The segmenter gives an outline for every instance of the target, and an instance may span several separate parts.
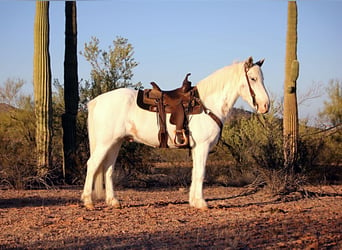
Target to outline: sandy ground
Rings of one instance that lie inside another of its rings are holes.
[[[203,211],[188,207],[188,191],[184,189],[163,190],[159,189],[133,190],[122,190],[115,192],[122,205],[121,209],[108,208],[103,201],[96,203],[95,210],[86,210],[79,200],[81,189],[34,190],[28,191],[0,190],[0,249],[15,248],[35,249],[39,248],[88,249],[184,249],[194,248],[201,249],[207,248],[212,249],[342,249],[342,186],[305,187],[311,192],[308,199],[297,193],[283,199],[271,197],[262,191],[254,192],[245,188],[217,187],[205,187],[205,196],[208,202],[209,209]]]

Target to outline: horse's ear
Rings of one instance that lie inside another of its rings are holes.
[[[252,67],[253,65],[253,59],[251,55],[245,62],[245,67],[248,69]]]
[[[254,63],[260,67],[262,66],[265,60],[266,59],[262,59],[258,61],[259,62]]]

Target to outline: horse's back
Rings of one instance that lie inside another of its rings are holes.
[[[89,111],[93,108],[92,107],[100,105],[102,107],[108,106],[112,107],[118,104],[121,104],[125,102],[131,102],[133,98],[134,100],[136,95],[136,91],[131,89],[125,88],[122,88],[114,90],[101,94],[92,100],[88,103],[88,107]]]
[[[136,95],[136,91],[131,89],[121,88],[116,90],[110,91],[98,96],[92,100],[88,104],[88,127],[90,140],[92,139],[91,136],[96,137],[96,140],[102,137],[103,139],[117,137],[120,133],[124,133],[123,128],[124,128],[123,123],[127,118],[127,114],[129,113],[131,108],[135,101]],[[118,135],[114,135],[115,132]]]

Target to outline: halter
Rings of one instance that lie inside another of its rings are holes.
[[[254,64],[250,67],[249,68],[246,64],[245,67],[245,75],[248,85],[251,97],[252,97],[253,104],[254,108],[255,106],[257,110],[258,109],[258,105],[256,101],[256,97],[255,99],[256,96],[254,91],[251,86],[249,78],[247,72],[248,74],[249,69],[255,65],[256,65],[258,64]]]

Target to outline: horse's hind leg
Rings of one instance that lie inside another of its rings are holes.
[[[119,142],[112,146],[112,147],[110,151],[111,157],[111,161],[112,163],[106,167],[105,172],[105,177],[106,197],[106,202],[107,204],[116,208],[120,208],[120,204],[118,200],[116,199],[114,194],[113,179],[113,171],[115,167],[115,163],[120,149],[123,142]]]
[[[99,196],[103,193],[103,180],[102,182],[103,174],[103,167],[108,160],[108,147],[97,147],[91,155],[87,163],[87,173],[83,191],[81,199],[82,199],[86,207],[92,209],[93,207],[92,195],[93,187],[95,188],[94,193],[97,197],[95,198],[103,198]]]
[[[92,199],[91,194],[92,196],[92,189],[94,181],[94,178],[97,171],[100,166],[100,164],[96,163],[95,158],[94,160],[95,155],[91,155],[87,162],[87,171],[86,178],[83,191],[81,198],[82,199],[85,206],[86,207],[90,209],[92,209],[94,208]]]

